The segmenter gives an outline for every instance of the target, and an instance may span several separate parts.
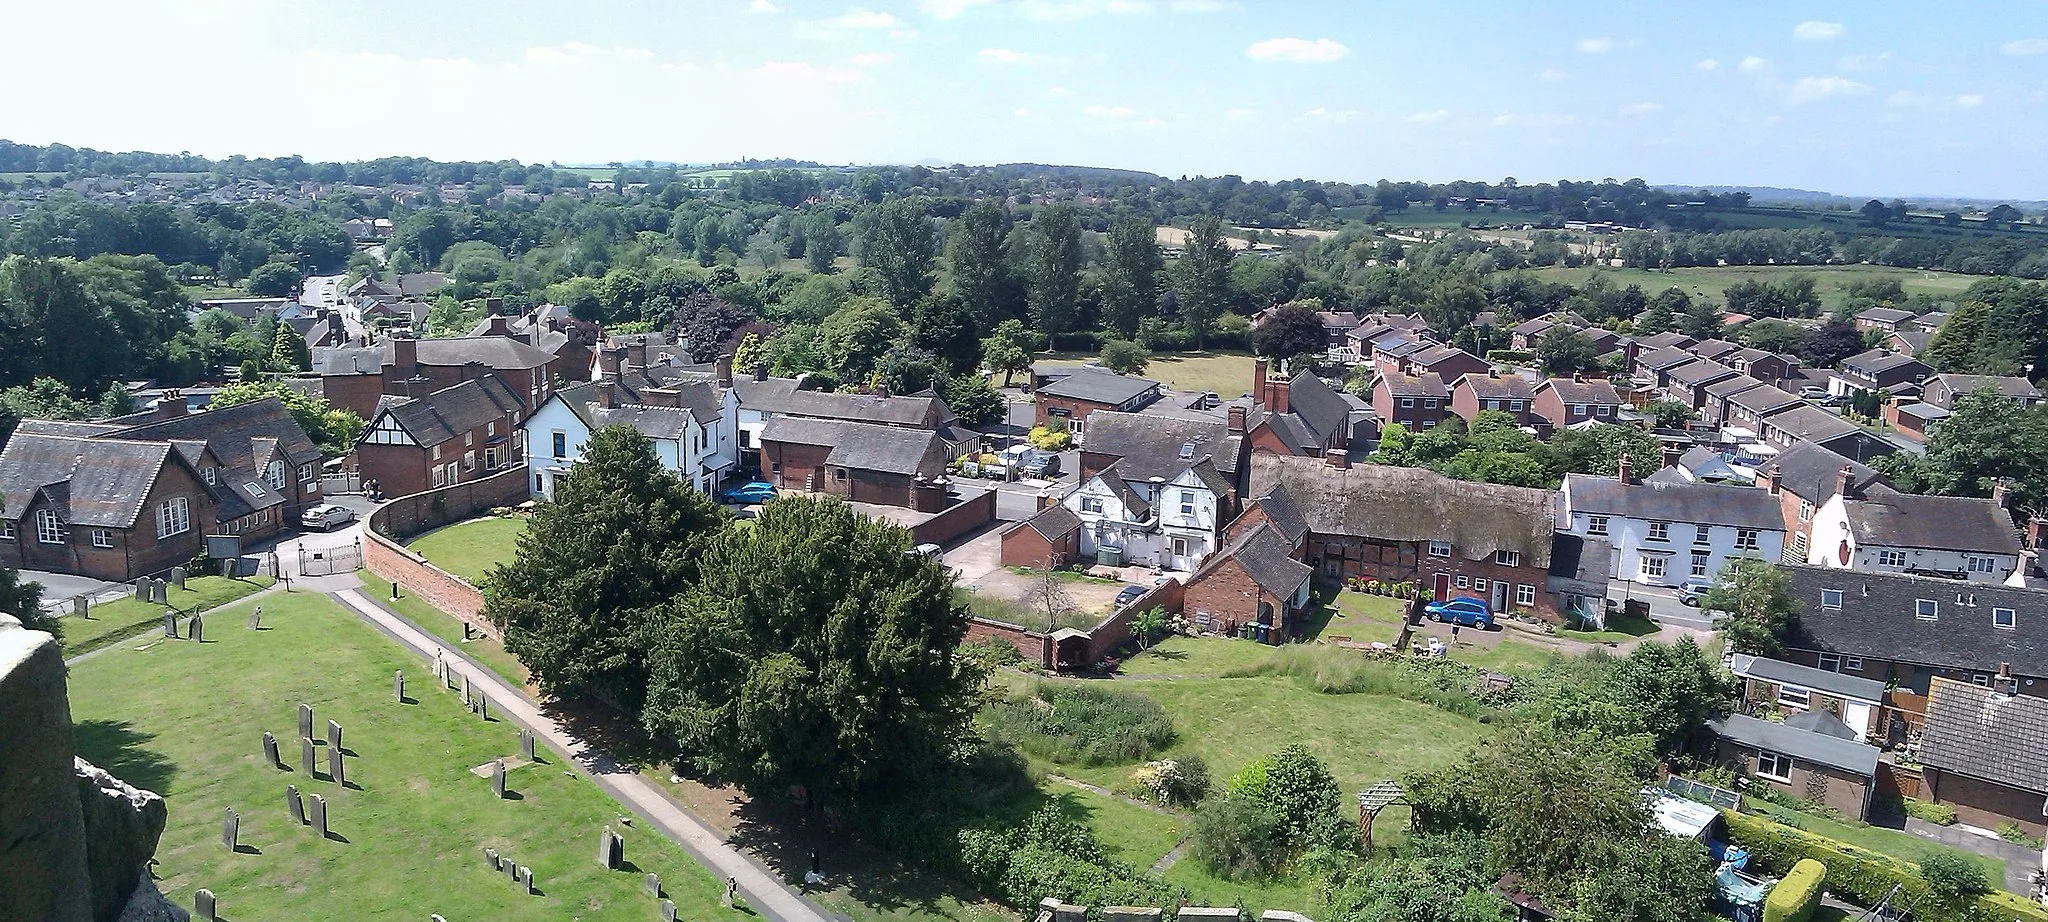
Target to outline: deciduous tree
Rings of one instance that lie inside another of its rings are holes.
[[[900,197],[887,200],[864,213],[861,257],[862,265],[878,270],[884,296],[889,303],[906,312],[930,291],[934,283],[937,251],[937,233],[929,216],[925,199],[918,197]]]
[[[1183,253],[1170,270],[1182,318],[1198,349],[1204,347],[1208,333],[1230,299],[1229,277],[1231,253],[1226,241],[1223,222],[1215,217],[1198,217],[1191,222]]]
[[[1051,337],[1069,331],[1075,318],[1083,258],[1078,213],[1071,202],[1060,201],[1039,209],[1027,226],[1029,247],[1026,273],[1031,317],[1039,332]]]
[[[1260,355],[1282,363],[1299,356],[1321,354],[1325,346],[1325,334],[1321,318],[1316,311],[1302,305],[1286,304],[1272,309],[1252,331],[1251,341],[1254,351]]]
[[[1757,557],[1742,557],[1728,561],[1716,577],[1714,585],[1701,601],[1701,608],[1721,613],[1715,625],[1737,652],[1770,656],[1782,648],[1782,640],[1797,611],[1797,603],[1791,593],[1789,576],[1774,564]]]
[[[1105,329],[1123,338],[1134,336],[1140,320],[1156,311],[1164,265],[1156,237],[1156,227],[1148,217],[1134,214],[1117,220],[1110,228],[1102,270],[1101,299],[1102,322]]]

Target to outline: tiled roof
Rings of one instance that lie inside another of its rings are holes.
[[[1252,493],[1260,496],[1283,484],[1315,533],[1407,542],[1449,540],[1466,559],[1479,560],[1501,550],[1517,551],[1534,566],[1547,567],[1551,556],[1554,493],[1548,490],[1455,481],[1425,469],[1362,464],[1339,470],[1322,460],[1258,454],[1252,458]]]
[[[1661,370],[1680,366],[1685,364],[1699,361],[1700,357],[1690,352],[1675,348],[1660,348],[1640,353],[1637,358],[1637,364],[1647,368]]]
[[[1588,405],[1620,405],[1623,401],[1611,382],[1604,379],[1588,379],[1583,381],[1570,378],[1552,378],[1538,384],[1536,390],[1548,389],[1556,392],[1561,402],[1567,405],[1581,404]]]
[[[1533,398],[1533,386],[1528,379],[1516,374],[1496,375],[1469,373],[1459,377],[1454,387],[1470,389],[1479,399],[1500,399],[1529,400]]]
[[[1914,318],[1915,314],[1909,311],[1882,307],[1872,307],[1856,315],[1856,319],[1884,323],[1896,323]]]
[[[1382,375],[1391,396],[1400,397],[1449,398],[1449,392],[1440,375],[1434,372],[1428,372],[1418,376],[1405,374],[1396,372]]]
[[[1897,547],[2018,555],[2022,549],[2010,514],[1989,499],[1894,493],[1863,500],[1844,500],[1844,511],[1858,545]]]
[[[1738,653],[1731,655],[1730,670],[1739,677],[1759,679],[1778,684],[1786,684],[1826,692],[1839,697],[1875,703],[1882,703],[1885,687],[1882,682],[1841,673],[1764,657]]]
[[[933,431],[846,421],[782,416],[769,420],[760,437],[763,442],[783,442],[832,447],[825,463],[837,467],[905,475],[938,476],[944,472],[947,448]]]
[[[126,528],[135,525],[147,497],[166,464],[173,463],[175,449],[167,442],[61,436],[17,432],[0,453],[0,517],[19,522],[39,492],[55,504],[61,520],[75,526]],[[18,531],[17,540],[33,540],[32,535]]]
[[[1738,714],[1708,724],[1722,738],[1750,747],[1785,754],[1801,760],[1824,765],[1867,777],[1874,777],[1880,752],[1876,747],[1825,734]]]
[[[1346,428],[1349,415],[1349,406],[1325,380],[1308,370],[1302,370],[1289,379],[1288,404],[1290,412],[1306,423],[1316,436],[1324,437]]]
[[[1733,377],[1711,383],[1704,388],[1704,392],[1712,396],[1724,399],[1754,388],[1765,386],[1763,382],[1747,374],[1739,374]]]
[[[1734,376],[1738,373],[1732,368],[1710,361],[1701,361],[1680,366],[1671,370],[1669,376],[1673,382],[1688,386],[1696,386]]]
[[[952,415],[936,397],[862,395],[798,389],[796,379],[771,378],[765,381],[739,380],[734,384],[740,405],[745,409],[774,414],[902,426],[923,426],[936,410],[941,422]]]
[[[501,371],[534,369],[544,366],[555,357],[547,352],[505,336],[477,336],[470,337],[433,338],[417,340],[417,364],[432,366],[462,366],[473,362]],[[385,340],[381,347],[381,359],[384,365],[394,365],[394,340]]]
[[[1159,388],[1159,382],[1148,379],[1092,369],[1084,369],[1047,384],[1037,390],[1040,395],[1087,401],[1112,406],[1118,406]]]
[[[1839,472],[1844,465],[1852,470],[1852,494],[1869,496],[1896,492],[1874,469],[1810,442],[1798,441],[1787,447],[1761,469],[1764,481],[1773,470],[1781,472],[1781,489],[1787,490],[1818,507],[1834,495]]]
[[[1718,339],[1707,339],[1695,343],[1684,350],[1703,359],[1718,360],[1723,357],[1741,351],[1744,347],[1736,343]]]
[[[1698,340],[1677,331],[1667,331],[1638,338],[1637,342],[1647,349],[1671,348],[1678,348],[1682,349],[1695,344]]]
[[[1227,481],[1235,482],[1243,438],[1228,432],[1228,423],[1222,420],[1177,418],[1150,414],[1097,411],[1088,417],[1084,452],[1114,456],[1126,480],[1141,481],[1156,477],[1172,480],[1204,456],[1213,459],[1215,470],[1222,473]]]
[[[523,407],[519,396],[497,376],[488,374],[392,407],[384,412],[408,432],[421,447],[428,448],[459,437],[492,421],[506,422],[503,434],[509,437],[512,427],[510,415]],[[373,426],[365,429],[365,437],[372,430]]]
[[[1763,385],[1735,392],[1729,398],[1728,402],[1735,406],[1748,410],[1759,415],[1766,415],[1801,405],[1804,401],[1796,395],[1772,385]]]
[[[2038,794],[2048,793],[2048,700],[2027,695],[2005,696],[1992,689],[1937,677],[1932,680],[1921,746],[1921,761],[1927,765]]]
[[[1221,551],[1206,562],[1189,582],[1197,582],[1227,562],[1236,561],[1260,588],[1278,598],[1287,599],[1293,596],[1315,571],[1305,563],[1292,558],[1293,545],[1279,529],[1269,524],[1261,524],[1241,534]]]
[[[1276,484],[1271,490],[1256,500],[1255,504],[1292,544],[1301,542],[1309,530],[1308,521],[1283,485]]]
[[[1793,597],[1798,606],[1794,627],[1785,640],[1786,647],[1944,668],[1992,673],[2001,662],[2011,663],[2015,673],[2048,678],[2048,591],[1929,577],[1795,565],[1788,567]],[[2016,612],[2013,628],[1993,628],[1993,609],[2006,607]],[[1821,607],[1823,589],[1842,592],[1840,609]],[[1935,602],[1935,618],[1919,618],[1918,601]]]
[[[2040,391],[2025,377],[1954,374],[1935,375],[1936,380],[1942,382],[1950,391],[1959,396],[1972,393],[1981,388],[1987,388],[2001,396],[2025,398],[2040,398]]]
[[[1817,407],[1803,404],[1770,416],[1764,423],[1793,437],[1817,442],[1831,440],[1844,435],[1860,431],[1856,425]],[[1740,396],[1735,402],[1741,403]]]
[[[1699,483],[1625,484],[1612,477],[1568,473],[1562,488],[1572,513],[1589,513],[1649,520],[1716,525],[1771,531],[1784,531],[1783,518],[1776,499],[1767,492],[1749,487]]]
[[[1020,523],[1015,527],[1029,527],[1047,541],[1058,541],[1080,528],[1083,523],[1075,513],[1062,504],[1055,503]]]
[[[278,398],[268,397],[259,400],[227,407],[210,407],[205,411],[136,426],[122,431],[117,437],[138,440],[203,440],[226,467],[255,470],[265,463],[271,446],[281,450],[287,464],[311,463],[319,460],[320,452],[297,421]]]

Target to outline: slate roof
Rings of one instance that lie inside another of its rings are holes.
[[[1556,321],[1543,318],[1535,318],[1518,324],[1511,329],[1512,333],[1522,335],[1526,337],[1539,335],[1558,325]]]
[[[742,408],[772,414],[915,427],[923,427],[936,409],[936,417],[942,421],[953,416],[937,397],[863,395],[798,389],[796,378],[771,378],[765,381],[742,379],[734,383]]]
[[[469,337],[431,338],[417,340],[417,364],[432,366],[461,366],[474,362],[498,370],[522,370],[542,367],[554,358],[550,353],[505,336],[477,336]],[[393,340],[386,339],[379,348],[382,362],[386,365],[394,364],[395,348]]]
[[[1803,399],[1794,394],[1773,385],[1764,384],[1758,387],[1750,388],[1733,393],[1729,398],[1728,402],[1733,405],[1748,410],[1760,416],[1769,415],[1785,409],[1797,407],[1803,403]]]
[[[1318,436],[1326,436],[1346,428],[1350,410],[1348,404],[1325,380],[1305,368],[1297,373],[1289,380],[1288,403],[1290,413],[1299,417]],[[1318,438],[1314,444],[1320,444],[1322,439]]]
[[[1203,565],[1189,582],[1197,582],[1227,562],[1235,561],[1260,588],[1278,598],[1290,599],[1313,574],[1313,568],[1291,556],[1295,547],[1280,530],[1268,524],[1262,523],[1256,527],[1244,532]]]
[[[1004,531],[1014,530],[1015,527],[1029,527],[1047,541],[1058,541],[1080,528],[1083,523],[1075,513],[1062,504],[1056,503]]]
[[[1662,370],[1700,361],[1700,357],[1690,352],[1675,348],[1660,348],[1640,353],[1637,358],[1637,364],[1643,367],[1656,370]]]
[[[1148,379],[1099,370],[1085,369],[1051,382],[1038,389],[1040,395],[1087,401],[1108,406],[1118,406],[1159,388],[1159,382]]]
[[[1870,375],[1874,377],[1890,370],[1912,364],[1922,364],[1914,356],[1901,352],[1891,351],[1879,348],[1867,351],[1844,360],[1842,364],[1845,370],[1853,368]]]
[[[1876,703],[1882,703],[1885,690],[1883,682],[1765,657],[1736,653],[1731,655],[1730,669],[1737,676],[1821,691],[1843,698]]]
[[[311,348],[311,374],[326,376],[381,374],[384,361],[380,347],[331,346]]]
[[[825,464],[852,469],[904,475],[938,476],[944,472],[947,450],[945,443],[933,431],[856,422],[783,416],[768,420],[760,440],[832,447]]]
[[[1710,361],[1701,361],[1680,366],[1671,370],[1668,377],[1675,383],[1686,386],[1697,386],[1737,375],[1735,369]]]
[[[1491,375],[1479,373],[1468,373],[1459,378],[1456,386],[1470,388],[1479,399],[1491,399],[1532,400],[1534,387],[1529,380],[1519,375]]]
[[[1150,503],[1133,488],[1119,469],[1119,463],[1112,464],[1097,472],[1094,479],[1099,479],[1125,509],[1127,518],[1133,521],[1142,521],[1150,517],[1151,509]]]
[[[2048,792],[2048,700],[2025,695],[2007,697],[1987,688],[1937,677],[1932,680],[1921,744],[1921,761],[1926,765],[2039,794]]]
[[[1382,375],[1382,379],[1387,385],[1390,395],[1394,397],[1414,397],[1447,399],[1450,395],[1440,375],[1434,372],[1428,372],[1418,376],[1395,372]]]
[[[1807,710],[1787,717],[1782,721],[1786,727],[1852,741],[1856,741],[1856,731],[1850,728],[1842,720],[1823,710]]]
[[[1882,307],[1874,307],[1857,314],[1855,319],[1883,323],[1895,324],[1916,317],[1913,313],[1909,311]]]
[[[409,433],[425,449],[459,437],[492,421],[502,421],[508,423],[502,433],[509,438],[513,425],[509,415],[523,408],[519,395],[495,375],[486,375],[397,405],[383,411]],[[365,428],[365,438],[375,426]]]
[[[1472,356],[1460,348],[1444,345],[1437,345],[1408,357],[1409,361],[1426,368],[1462,357],[1478,360],[1476,356]]]
[[[1894,330],[1888,335],[1895,338],[1904,347],[1899,351],[1914,355],[1925,349],[1932,339],[1934,333],[1918,330]]]
[[[1535,390],[1540,391],[1546,389],[1556,392],[1562,403],[1568,406],[1577,404],[1618,406],[1624,402],[1610,381],[1603,379],[1588,379],[1582,381],[1570,378],[1551,378],[1538,384]]]
[[[1603,539],[1556,531],[1552,538],[1552,549],[1549,563],[1547,587],[1551,591],[1587,591],[1603,594],[1607,591],[1608,573],[1612,558],[1612,546]]]
[[[1874,777],[1880,752],[1876,747],[1783,724],[1736,714],[1708,724],[1722,738],[1747,746],[1788,755],[1797,759],[1831,767],[1866,777]]]
[[[1719,339],[1707,339],[1695,343],[1684,350],[1698,357],[1709,360],[1717,360],[1724,356],[1738,352],[1744,348],[1740,344]]]
[[[146,441],[203,440],[226,468],[258,470],[280,449],[288,464],[312,463],[320,459],[320,452],[297,421],[276,397],[267,398],[225,408],[213,407],[204,411],[136,426],[120,431],[119,438]]]
[[[1705,394],[1724,399],[1758,387],[1765,386],[1763,382],[1747,374],[1738,374],[1736,376],[1708,384],[1704,389]]]
[[[125,528],[133,526],[142,513],[143,504],[166,464],[174,462],[175,449],[169,443],[103,438],[82,438],[17,431],[0,452],[0,518],[20,522],[39,492],[52,502],[62,521],[74,526]],[[33,534],[17,529],[17,540],[33,540]]]
[[[1638,338],[1636,341],[1642,346],[1649,349],[1676,348],[1682,349],[1697,344],[1697,340],[1685,334],[1675,331],[1667,331]]]
[[[593,428],[615,425],[626,425],[651,438],[680,442],[688,433],[693,414],[687,409],[636,404],[609,407],[589,406]]]
[[[1815,406],[1803,404],[1772,415],[1766,420],[1766,425],[1784,432],[1795,438],[1817,441],[1827,441],[1849,434],[1861,431],[1858,427],[1835,415]],[[1736,402],[1741,403],[1739,396]]]
[[[1954,374],[1935,375],[1935,380],[1940,381],[1953,393],[1958,396],[1970,394],[1981,388],[1987,388],[2002,396],[2016,398],[2040,398],[2042,393],[2025,377]]]
[[[1117,466],[1127,480],[1142,481],[1157,477],[1171,480],[1190,468],[1194,462],[1206,457],[1213,459],[1214,469],[1230,483],[1237,483],[1242,437],[1230,433],[1225,420],[1177,418],[1150,414],[1098,411],[1089,415],[1084,451],[1118,457]],[[1194,447],[1189,457],[1182,458],[1183,448],[1192,443]]]
[[[2022,549],[2009,513],[1987,499],[1896,493],[1863,500],[1844,500],[1844,510],[1858,545],[1966,551],[2018,556]]]
[[[1794,565],[1784,568],[1790,573],[1792,594],[1799,607],[1794,626],[1785,639],[1786,647],[1953,669],[1992,673],[2001,662],[2010,662],[2015,673],[2048,678],[2048,591],[1928,577]],[[2009,607],[2015,611],[2015,628],[1993,628],[1992,609]],[[1822,589],[1842,591],[1842,607],[1838,610],[1821,608]],[[1937,618],[1924,620],[1917,616],[1917,600],[1937,602]]]
[[[1476,561],[1501,550],[1518,551],[1531,566],[1548,567],[1551,558],[1554,493],[1548,490],[1455,481],[1425,469],[1362,464],[1339,470],[1322,460],[1258,454],[1252,458],[1252,494],[1261,496],[1282,484],[1302,511],[1312,531],[1327,535],[1346,535],[1401,542],[1452,541],[1455,553]]]
[[[1781,489],[1788,490],[1818,507],[1833,496],[1839,470],[1846,465],[1852,470],[1852,495],[1873,496],[1897,492],[1874,469],[1810,442],[1798,441],[1787,447],[1761,469],[1760,481],[1767,481],[1769,473],[1775,470],[1781,472]]]
[[[1637,519],[1705,524],[1783,532],[1784,524],[1777,500],[1767,492],[1748,487],[1700,483],[1625,484],[1612,477],[1568,473],[1562,487],[1570,512],[1629,517]]]

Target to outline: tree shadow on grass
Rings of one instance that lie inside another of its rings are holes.
[[[177,766],[163,755],[145,746],[155,735],[138,730],[126,720],[87,720],[73,726],[78,755],[131,785],[158,793],[165,792],[177,773]]]
[[[587,769],[598,772],[631,771],[668,762],[676,755],[673,749],[654,740],[631,718],[598,702],[586,699],[571,700],[551,698],[542,703],[543,712],[572,736],[609,755],[615,764],[586,764]]]

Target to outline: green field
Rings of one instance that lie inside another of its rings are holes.
[[[1359,643],[1381,642],[1390,644],[1395,641],[1406,618],[1407,602],[1393,597],[1344,590],[1333,594],[1320,591],[1309,616],[1309,639],[1343,637]]]
[[[721,907],[722,886],[673,844],[639,826],[620,828],[617,804],[552,754],[508,772],[509,798],[500,801],[473,768],[517,754],[515,729],[503,721],[480,722],[451,694],[431,689],[427,665],[324,597],[294,593],[266,602],[265,631],[250,632],[236,624],[208,632],[208,642],[163,641],[79,663],[70,674],[70,702],[81,755],[127,780],[165,795],[170,819],[156,854],[161,888],[178,905],[191,906],[191,891],[204,886],[219,896],[222,917],[238,920],[412,918],[531,920],[643,920],[657,918],[656,901],[642,890],[642,873],[656,873],[685,918],[742,920],[750,914]],[[303,701],[344,726],[348,786],[263,764],[260,734],[267,729],[285,739],[283,761],[298,768],[295,707]],[[283,800],[287,783],[329,799],[330,839],[290,822]],[[539,895],[526,895],[483,863],[488,846],[532,868]],[[625,835],[629,870],[606,872],[594,862],[598,832],[608,823]],[[223,811],[229,807],[241,814],[241,849],[231,854],[220,843]],[[409,703],[393,701],[393,670],[407,672]]]
[[[408,542],[407,547],[437,566],[475,585],[480,585],[490,568],[513,559],[519,537],[526,530],[526,519],[517,517],[492,517],[465,521],[424,533]]]
[[[88,619],[66,616],[62,621],[62,645],[67,656],[74,656],[143,634],[160,625],[166,605],[137,601],[132,595],[90,607]],[[271,577],[259,576],[246,579],[232,579],[224,577],[189,577],[184,588],[168,587],[166,595],[167,605],[183,612],[211,609],[261,590],[272,584]]]
[[[1726,287],[1745,281],[1777,282],[1796,275],[1813,275],[1824,311],[1832,311],[1846,300],[1844,286],[1853,282],[1896,278],[1908,295],[1925,294],[1939,298],[1956,296],[1986,276],[1863,265],[1839,266],[1768,266],[1679,268],[1670,270],[1604,269],[1551,267],[1529,271],[1532,276],[1551,281],[1584,284],[1596,271],[1620,287],[1635,283],[1651,294],[1676,285],[1694,298],[1704,298],[1719,305]]]
[[[1216,393],[1226,400],[1251,392],[1255,357],[1242,353],[1193,351],[1155,353],[1151,362],[1139,373],[1142,377],[1159,381],[1170,390]],[[1070,353],[1059,353],[1037,358],[1039,362],[1055,365],[1080,365],[1093,360],[1095,356]]]

